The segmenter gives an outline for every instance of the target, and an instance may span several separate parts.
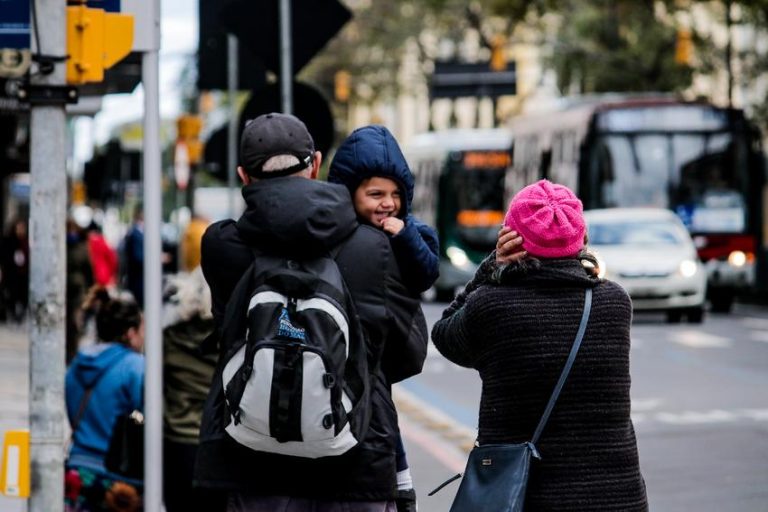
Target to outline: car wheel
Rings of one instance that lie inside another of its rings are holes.
[[[713,312],[724,313],[728,313],[731,311],[734,300],[734,296],[732,294],[725,292],[719,292],[711,296],[710,300]]]
[[[701,307],[695,307],[688,310],[686,314],[688,323],[694,323],[698,324],[703,322],[704,314],[704,310],[703,306]]]
[[[678,310],[668,310],[666,314],[666,319],[667,323],[678,323],[681,321],[682,317],[682,312]]]

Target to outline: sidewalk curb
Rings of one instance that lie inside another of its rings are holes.
[[[455,420],[440,410],[430,405],[412,393],[399,386],[394,386],[392,392],[393,400],[399,415],[406,417],[409,421],[421,426],[438,435],[444,440],[467,454],[473,447],[478,432]]]

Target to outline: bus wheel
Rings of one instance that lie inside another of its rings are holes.
[[[704,314],[704,310],[703,305],[699,307],[694,307],[687,310],[686,315],[688,323],[692,323],[699,324],[703,322]]]
[[[666,314],[666,319],[667,323],[678,323],[681,321],[682,317],[682,311],[678,310],[668,310]]]
[[[732,293],[720,291],[721,292],[714,292],[710,298],[710,300],[713,312],[724,313],[729,313],[733,307],[734,297]]]

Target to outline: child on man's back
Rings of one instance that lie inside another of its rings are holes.
[[[349,189],[359,220],[384,230],[390,235],[390,241],[406,285],[416,293],[423,292],[433,285],[439,274],[439,242],[435,230],[420,221],[410,214],[414,183],[414,178],[400,149],[392,134],[384,126],[372,125],[360,128],[351,133],[339,147],[330,166],[328,181],[345,185]]]
[[[360,221],[381,229],[387,233],[405,284],[415,295],[433,286],[439,274],[439,244],[437,235],[434,229],[419,221],[410,214],[414,183],[413,176],[396,141],[390,132],[383,126],[371,125],[356,130],[348,136],[338,149],[330,166],[328,181],[346,186],[350,192],[357,215]],[[398,512],[416,512],[416,498],[402,440],[398,437],[397,470],[398,492],[397,506]]]

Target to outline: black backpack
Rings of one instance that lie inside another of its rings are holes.
[[[257,253],[253,263],[239,282],[226,308],[223,335],[225,354],[222,376],[228,416],[226,430],[235,441],[253,450],[301,457],[314,458],[344,454],[362,440],[370,420],[370,391],[366,337],[335,259],[336,253],[298,261]]]

